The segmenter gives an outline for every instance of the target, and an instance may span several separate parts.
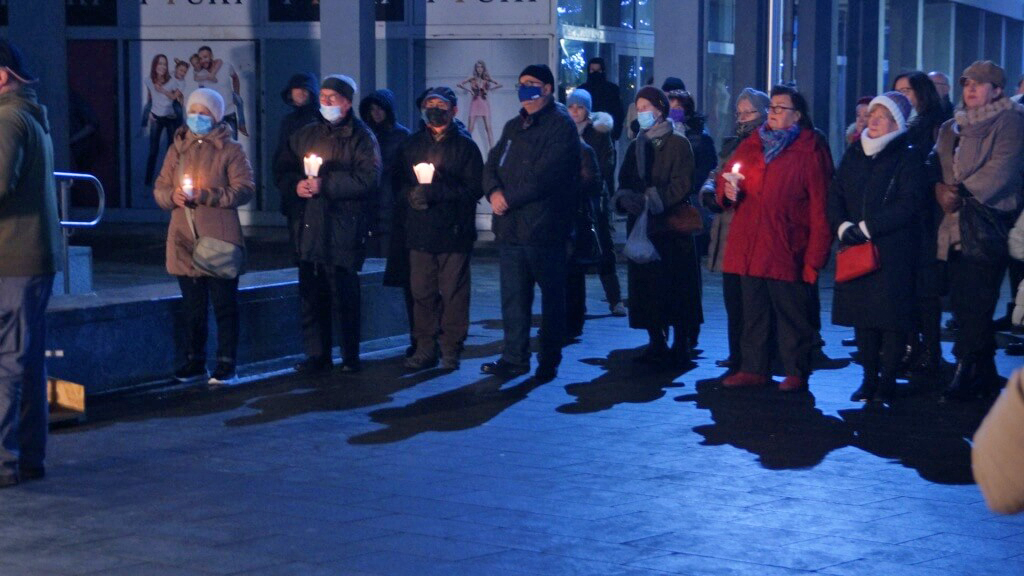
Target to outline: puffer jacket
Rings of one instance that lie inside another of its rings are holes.
[[[743,141],[735,151],[732,162],[741,164],[740,172],[746,177],[741,183],[742,198],[736,205],[724,257],[723,272],[791,282],[801,282],[805,266],[818,271],[826,265],[833,236],[826,219],[826,197],[833,170],[831,157],[814,130],[803,129],[797,138],[769,164],[765,164],[762,141],[756,133]],[[725,207],[725,179],[720,173],[717,177],[716,187],[719,203]]]
[[[0,95],[0,276],[31,276],[55,273],[61,267],[60,252],[61,240],[54,178],[53,149],[46,108],[39,104],[34,89],[24,86],[16,90]]]
[[[505,214],[492,216],[492,229],[499,243],[534,246],[549,246],[567,242],[570,236],[573,219],[580,162],[580,142],[577,129],[566,108],[560,104],[553,101],[533,115],[527,115],[523,110],[506,124],[499,140],[490,152],[484,171],[484,191],[488,196],[498,189],[502,189],[509,208]]]
[[[370,218],[368,211],[372,195],[376,193],[381,170],[381,159],[376,140],[371,130],[350,111],[338,124],[331,124],[318,115],[317,121],[302,128],[290,139],[289,146],[275,161],[275,180],[279,189],[295,196],[301,211],[294,222],[295,253],[300,261],[327,264],[359,271],[365,259],[365,244]],[[319,173],[321,193],[309,199],[297,198],[296,186],[304,177],[303,158],[312,153],[324,159]]]
[[[395,96],[389,89],[379,89],[363,98],[359,106],[359,115],[363,122],[373,131],[381,153],[382,167],[378,192],[371,197],[373,204],[369,210],[372,217],[370,224],[371,235],[391,234],[394,215],[394,204],[399,200],[393,195],[392,179],[395,172],[395,161],[401,145],[410,136],[410,130],[396,121],[394,109]],[[380,124],[373,123],[370,113],[370,107],[373,103],[379,106],[386,114],[386,120]]]
[[[281,96],[285,103],[294,108],[280,122],[278,132],[278,141],[275,149],[274,158],[278,157],[287,146],[290,138],[298,129],[316,120],[318,116],[319,110],[317,78],[311,73],[300,73],[293,76],[282,91]],[[290,219],[295,217],[298,207],[295,195],[286,193],[289,191],[279,190],[281,201],[281,213]],[[304,106],[298,107],[292,106],[291,93],[292,88],[302,88],[308,91],[311,99]]]
[[[196,277],[202,275],[192,264],[192,253],[195,241],[184,210],[173,203],[172,192],[180,186],[185,174],[193,180],[193,212],[196,232],[199,236],[216,238],[239,246],[245,246],[237,208],[251,201],[254,193],[254,178],[252,168],[241,145],[233,139],[231,126],[222,122],[206,135],[197,135],[183,125],[176,131],[154,186],[154,198],[160,207],[171,212],[166,247],[166,268],[171,275]]]

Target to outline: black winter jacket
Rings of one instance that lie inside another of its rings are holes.
[[[295,249],[298,260],[328,264],[359,270],[365,258],[365,241],[368,228],[368,205],[377,188],[381,170],[381,158],[377,143],[370,129],[351,112],[337,124],[330,124],[319,115],[316,121],[301,128],[290,138],[289,145],[275,161],[274,173],[277,186],[284,194],[293,195],[299,206],[297,217],[293,220]],[[324,159],[320,170],[321,194],[309,199],[297,198],[296,186],[304,177],[303,158],[312,152]]]
[[[319,118],[319,111],[318,104],[314,99],[306,106],[295,108],[280,121],[277,146],[273,158],[278,158],[287,149],[290,137],[300,128],[315,121]],[[279,190],[281,202],[280,207],[281,213],[290,219],[297,217],[299,206],[298,199],[293,190],[284,190]]]
[[[394,175],[395,197],[404,204],[402,211],[405,215],[406,245],[408,249],[432,253],[470,252],[476,238],[475,214],[477,202],[482,194],[483,159],[478,147],[469,135],[453,123],[442,134],[442,138],[438,141],[429,129],[425,128],[409,137],[397,153],[396,171]],[[428,185],[419,185],[412,167],[420,163],[433,163],[435,170],[433,182]],[[426,197],[428,206],[425,210],[417,210],[409,202],[410,194],[421,194]]]
[[[523,110],[504,126],[501,137],[490,152],[484,171],[484,192],[489,195],[498,189],[502,189],[509,208],[504,215],[492,215],[492,229],[499,243],[536,246],[553,245],[566,242],[570,237],[580,163],[580,141],[576,127],[564,106],[553,101],[545,107],[529,117]]]
[[[360,102],[359,109],[360,117],[374,133],[380,150],[383,164],[378,194],[373,195],[377,205],[370,207],[370,212],[373,219],[370,223],[370,229],[374,235],[383,235],[392,233],[392,223],[394,212],[394,203],[398,200],[393,194],[392,178],[395,168],[394,161],[401,145],[410,136],[410,130],[396,121],[394,110],[394,95],[390,90],[382,89],[371,93]],[[385,121],[378,125],[372,122],[369,111],[371,104],[376,104],[383,109],[386,115]]]
[[[614,181],[615,169],[617,160],[615,147],[608,132],[602,132],[596,129],[593,124],[588,124],[581,134],[581,138],[587,145],[591,147],[596,155],[601,179],[604,184],[602,193],[608,197],[615,191]]]
[[[619,86],[605,79],[604,75],[596,76],[590,73],[588,81],[578,87],[586,90],[592,95],[592,112],[606,112],[611,115],[614,121],[611,135],[612,141],[618,141],[622,133],[624,116],[623,105]]]

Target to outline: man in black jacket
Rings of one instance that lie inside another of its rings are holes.
[[[368,226],[367,206],[377,187],[382,165],[379,151],[373,132],[352,113],[352,102],[356,87],[354,80],[344,75],[330,75],[322,81],[319,94],[320,108],[317,119],[296,132],[275,162],[275,179],[279,189],[294,195],[298,206],[293,235],[299,267],[299,287],[304,343],[307,359],[294,367],[300,372],[313,373],[328,371],[331,367],[332,325],[341,327],[342,371],[355,372],[360,369],[359,344],[361,322],[359,272],[365,259],[365,243]],[[312,154],[319,156],[323,162],[317,173],[306,174],[303,159]]]
[[[370,94],[361,101],[359,107],[359,116],[375,134],[382,157],[383,167],[379,188],[379,193],[375,195],[376,205],[370,207],[371,222],[367,245],[369,257],[387,257],[392,229],[394,198],[392,192],[392,175],[394,168],[394,160],[401,144],[407,139],[411,131],[396,120],[394,110],[394,95],[390,90],[382,89]]]
[[[579,87],[588,91],[592,98],[592,112],[605,112],[611,115],[614,122],[611,134],[613,142],[618,142],[623,128],[623,108],[619,86],[607,80],[604,58],[596,57],[589,60],[588,65],[588,80]]]
[[[457,111],[457,98],[449,87],[437,87],[429,90],[422,101],[423,129],[410,136],[397,154],[395,178],[396,199],[407,203],[405,214],[406,241],[410,263],[410,285],[414,302],[413,329],[417,351],[404,362],[407,367],[419,370],[437,365],[439,339],[442,368],[453,371],[459,367],[459,355],[468,332],[470,295],[470,253],[476,238],[475,207],[482,193],[481,186],[483,159],[473,139],[453,122]],[[432,171],[423,166],[432,165]]]
[[[542,301],[541,347],[536,374],[538,381],[550,381],[556,377],[566,333],[566,268],[568,243],[576,202],[576,185],[580,163],[580,145],[576,127],[565,108],[553,100],[554,78],[549,68],[544,64],[528,66],[519,77],[519,99],[522,105],[520,113],[505,125],[500,139],[490,152],[484,171],[484,189],[493,208],[492,228],[500,249],[500,281],[505,342],[501,359],[482,365],[482,372],[511,378],[529,371],[529,336],[534,285],[540,285]]]
[[[278,142],[273,158],[278,158],[287,149],[290,138],[297,130],[314,121],[318,118],[318,89],[316,76],[308,72],[293,75],[281,93],[282,100],[294,109],[280,121],[278,133]],[[290,231],[296,230],[295,220],[300,204],[293,190],[280,189],[280,211],[288,219]],[[294,245],[296,238],[291,238]]]

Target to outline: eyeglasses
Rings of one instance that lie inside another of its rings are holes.
[[[775,114],[780,114],[784,111],[789,110],[795,110],[797,109],[792,107],[778,106],[769,106],[770,111]]]

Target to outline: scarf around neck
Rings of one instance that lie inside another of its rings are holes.
[[[873,157],[885,149],[890,142],[905,132],[907,130],[897,130],[885,134],[877,138],[870,138],[867,127],[862,131],[860,139],[865,155],[869,157]]]
[[[795,124],[784,130],[771,130],[766,122],[757,130],[763,145],[765,162],[767,164],[771,163],[776,157],[798,137],[801,131],[801,125]]]
[[[638,174],[645,182],[645,186],[647,181],[646,166],[647,143],[665,137],[673,132],[673,123],[663,117],[653,126],[646,130],[641,130],[637,136],[635,149]]]

